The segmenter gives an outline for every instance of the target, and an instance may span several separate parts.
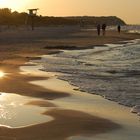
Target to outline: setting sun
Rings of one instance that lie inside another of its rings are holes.
[[[5,75],[6,74],[2,71],[0,71],[0,78],[4,77]]]
[[[40,9],[39,12],[40,15],[55,16],[81,16],[85,15],[90,16],[109,16],[109,15],[113,16],[117,16],[124,19],[127,23],[132,24],[138,24],[140,23],[140,19],[138,17],[140,16],[139,11],[140,0],[134,0],[136,1],[128,0],[68,0],[70,1],[62,0],[23,0],[25,1],[17,0],[0,0],[0,8],[9,8],[13,10],[11,11],[27,12],[27,9],[32,8],[38,8]],[[132,9],[132,7],[136,7]]]

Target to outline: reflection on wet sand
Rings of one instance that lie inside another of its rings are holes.
[[[44,116],[40,114],[45,111],[46,111],[46,109],[35,106],[30,106],[32,107],[25,105],[25,104],[30,101],[31,101],[35,98],[31,98],[18,95],[10,93],[1,93],[0,98],[0,125],[3,126],[14,128],[23,127],[40,123],[46,122],[52,120],[52,117],[48,116]]]

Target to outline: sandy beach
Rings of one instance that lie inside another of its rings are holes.
[[[16,94],[35,98],[40,99],[39,101],[35,100],[31,101],[25,104],[29,106],[32,105],[49,108],[49,110],[41,114],[50,116],[54,119],[49,122],[33,125],[27,127],[17,128],[0,127],[0,140],[47,140],[45,139],[54,140],[63,140],[67,139],[72,136],[85,135],[89,136],[93,136],[99,134],[105,133],[121,129],[122,126],[116,122],[95,114],[95,115],[79,110],[73,110],[66,108],[62,108],[58,107],[57,100],[65,100],[65,98],[69,98],[73,95],[68,91],[64,91],[52,89],[46,88],[40,85],[34,84],[34,82],[44,80],[49,80],[50,76],[43,73],[38,75],[33,73],[25,73],[19,68],[23,66],[30,66],[29,61],[32,60],[36,60],[40,59],[40,56],[43,55],[57,53],[62,49],[77,49],[75,50],[81,49],[94,48],[94,46],[102,46],[106,44],[111,44],[122,43],[122,41],[129,41],[135,39],[140,39],[140,34],[132,34],[125,32],[119,34],[115,31],[108,31],[106,36],[102,36],[98,37],[95,31],[82,29],[78,27],[49,27],[47,28],[38,28],[34,31],[30,31],[22,29],[6,31],[0,32],[0,70],[7,74],[4,77],[0,78],[0,92],[8,93],[8,94],[12,93]],[[31,66],[35,66],[32,63]]]

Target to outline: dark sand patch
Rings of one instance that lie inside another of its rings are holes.
[[[56,105],[47,101],[41,100],[37,101],[39,100],[36,100],[26,103],[26,105],[33,105],[43,107],[58,107]]]
[[[54,50],[58,49],[63,50],[81,50],[90,49],[94,49],[94,47],[107,47],[107,45],[104,45],[100,44],[102,45],[98,44],[97,45],[96,44],[89,46],[84,46],[86,47],[82,46],[71,46],[69,45],[65,46],[61,45],[55,46],[47,46],[43,48],[45,49]]]
[[[0,70],[2,70],[6,73],[8,73],[1,79],[0,80],[0,92],[11,93],[13,93],[28,96],[42,98],[46,99],[51,100],[58,98],[61,98],[69,96],[69,94],[68,93],[58,92],[50,90],[48,90],[39,86],[34,85],[28,82],[39,80],[45,80],[49,77],[43,77],[28,75],[20,74],[20,70],[17,68],[19,67],[18,65],[14,65],[12,60],[10,60],[8,64],[1,64],[0,66]],[[15,59],[14,61],[16,61]]]
[[[28,96],[42,98],[46,99],[51,100],[58,98],[66,97],[70,95],[68,93],[58,92],[50,90],[48,90],[39,86],[35,86],[35,85],[28,83],[30,82],[29,80],[33,81],[36,80],[42,80],[42,78],[36,77],[36,78],[34,77],[17,75],[11,76],[10,75],[6,77],[1,80],[0,81],[0,91],[3,92],[8,93],[12,93]]]

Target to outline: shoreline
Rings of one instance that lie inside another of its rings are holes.
[[[111,97],[106,97],[105,95],[94,92],[96,93],[91,92],[93,91],[88,91],[88,89],[86,90],[82,89],[79,84],[74,83],[74,81],[68,79],[63,75],[67,74],[62,72],[62,75],[60,75],[58,74],[57,78],[61,80],[67,81],[70,85],[78,87],[75,89],[78,90],[82,92],[86,92],[93,95],[98,95],[108,100],[115,102],[119,104],[130,108],[131,112],[132,113],[137,114],[139,117],[139,113],[135,112],[139,110],[137,106],[133,106],[121,103],[121,102],[122,101],[118,102],[117,101],[110,98]],[[112,45],[118,45],[118,47],[120,47],[119,45],[121,45],[121,47],[125,47],[129,45],[136,45],[140,43],[140,39],[133,39],[135,40],[125,41],[121,42],[123,43],[119,43],[111,44]],[[112,70],[108,71],[109,73],[114,74],[115,72],[118,73],[115,71],[110,71]],[[105,44],[107,45],[101,45],[105,47],[109,47],[110,44]],[[47,69],[45,70],[46,69],[42,70],[48,72]],[[112,48],[109,50],[113,49],[115,48]],[[96,54],[99,52],[95,52]],[[59,74],[59,71],[55,71],[58,72]],[[98,46],[95,47],[98,48]],[[134,108],[134,113],[133,111]],[[100,50],[99,51],[100,53]],[[42,57],[43,59],[43,56]]]
[[[116,123],[120,125],[119,129],[117,129],[104,133],[110,135],[112,132],[115,136],[117,132],[126,133],[125,131],[125,130],[129,131],[127,133],[132,133],[133,135],[133,125],[139,124],[139,122],[136,116],[130,113],[128,108],[117,104],[117,103],[109,101],[97,95],[85,94],[79,91],[73,91],[74,87],[70,85],[68,83],[58,79],[55,79],[58,77],[54,77],[54,79],[52,75],[52,79],[50,76],[50,79],[41,81],[40,80],[38,81],[32,82],[33,84],[38,85],[43,85],[44,82],[46,84],[42,87],[45,87],[50,89],[54,88],[48,85],[54,82],[55,83],[54,86],[56,87],[57,91],[65,91],[65,90],[69,91],[70,94],[71,92],[71,96],[63,98],[56,99],[51,101],[51,103],[56,104],[58,108],[56,109],[61,109],[65,108],[68,111],[72,109],[73,110],[85,112],[89,114],[95,115],[96,114],[96,116],[101,117]],[[85,104],[89,104],[88,106],[88,110],[86,109],[85,111],[84,107],[85,109],[87,105]],[[100,109],[99,110],[99,113],[98,111],[96,112],[96,108]],[[37,103],[38,104],[33,104],[39,106],[40,106],[40,102],[39,104]],[[25,72],[27,70],[28,72],[28,68],[25,68]],[[94,111],[91,114],[90,109]],[[129,129],[128,125],[132,126],[132,128],[130,127]],[[88,103],[91,99],[91,103],[92,104]],[[84,139],[88,139],[88,135],[87,137]],[[63,89],[62,87],[64,86],[65,88]],[[115,114],[120,114],[119,116]],[[102,105],[104,106],[102,109]],[[41,105],[43,103],[42,101]],[[102,133],[101,133],[101,134],[105,135]],[[99,136],[101,135],[99,134],[98,134]],[[34,72],[34,67],[33,70]],[[81,136],[82,138],[82,133]],[[98,105],[99,103],[99,107]]]
[[[32,76],[27,74],[25,75],[19,73],[21,72],[19,69],[20,66],[24,65],[25,62],[29,61],[31,57],[34,57],[48,53],[58,52],[60,50],[55,50],[56,48],[53,51],[48,49],[44,49],[44,43],[48,45],[53,43],[55,47],[55,45],[59,45],[63,44],[66,46],[72,41],[70,38],[65,40],[62,36],[62,41],[52,39],[52,40],[43,41],[40,43],[35,43],[27,44],[29,43],[22,44],[4,45],[0,49],[1,50],[0,54],[2,54],[0,58],[1,62],[1,69],[7,73],[6,77],[1,80],[0,81],[0,91],[2,92],[15,93],[21,95],[34,97],[51,100],[67,97],[70,95],[68,93],[64,93],[60,92],[58,98],[58,93],[51,90],[45,91],[47,90],[39,86],[33,85],[28,82],[32,81],[41,80],[48,78],[47,77],[39,76]],[[21,134],[26,131],[27,135],[31,135],[27,132],[30,128],[30,133],[34,135],[33,131],[35,130],[42,129],[43,125],[40,125],[40,127],[36,126],[35,125],[36,129],[31,128],[33,127],[28,127],[21,131],[15,130],[7,130],[7,134],[5,130],[4,134],[9,135],[13,135],[14,132],[16,137],[21,136],[22,138],[25,137]],[[78,47],[79,46],[83,46],[87,43],[87,46],[91,44],[93,41],[88,42],[92,38],[87,39],[87,41],[83,40],[83,36],[81,39],[77,39],[77,42],[73,37],[72,39],[74,40],[71,44],[77,45],[79,43]],[[100,44],[99,43],[98,41],[104,42],[106,41],[102,37],[102,41],[96,38],[95,39],[94,41],[97,39],[97,41],[93,43]],[[45,135],[41,133],[43,132],[38,132],[40,135],[44,136]],[[62,117],[64,115],[62,110],[62,114],[58,114]],[[108,40],[107,43],[113,42],[113,41],[110,41],[111,39]],[[13,52],[15,55],[13,56],[9,55]],[[86,123],[87,124],[92,122],[94,125],[94,119],[93,121]],[[81,123],[82,128],[85,124]],[[33,51],[32,47],[35,46],[34,50]],[[8,50],[9,48],[11,49],[11,46],[13,50]],[[77,129],[81,129],[77,125]],[[84,34],[80,32],[81,36]],[[100,121],[100,119],[96,122],[100,122],[102,119]],[[89,132],[90,131],[92,127],[88,127],[90,128]],[[93,131],[97,129],[95,128],[94,127]],[[48,95],[46,95],[46,92],[48,92]],[[83,119],[87,120],[89,119],[85,118]],[[55,111],[53,112],[60,113],[56,111]],[[51,138],[55,140],[57,139],[53,138]],[[116,39],[114,41],[116,43]],[[54,93],[54,95],[50,94]],[[140,38],[140,37],[138,34],[139,38]],[[109,123],[108,120],[107,123]],[[113,127],[110,128],[113,129]],[[25,139],[27,139],[26,136]],[[62,140],[62,138],[59,139]],[[90,31],[89,34],[91,33]],[[121,38],[120,41],[122,40]],[[22,50],[23,52],[20,51]],[[66,124],[68,123],[67,121]],[[39,134],[38,134],[38,135],[39,138]]]

